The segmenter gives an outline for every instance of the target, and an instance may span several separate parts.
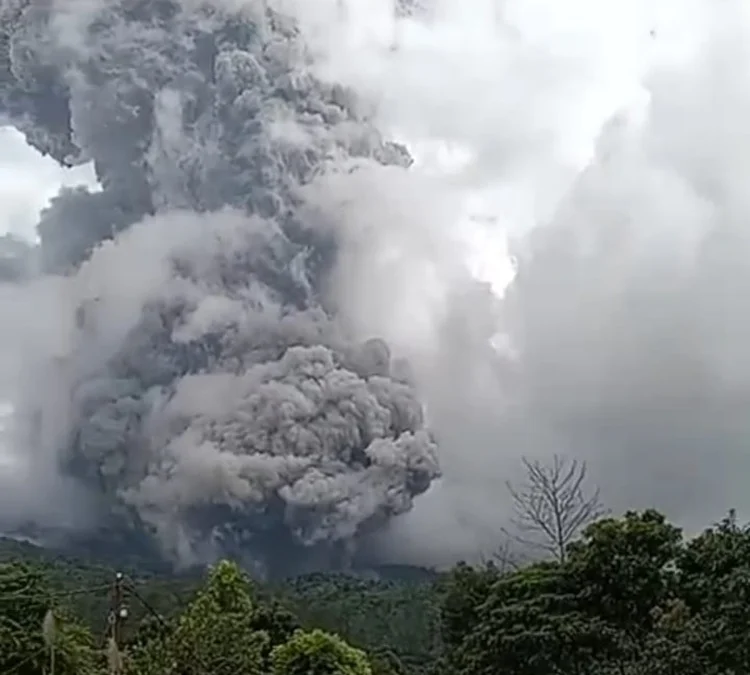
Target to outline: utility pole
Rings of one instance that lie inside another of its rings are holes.
[[[111,595],[111,604],[108,619],[109,626],[111,630],[110,636],[116,653],[111,661],[111,670],[113,675],[117,675],[121,672],[122,662],[119,656],[122,640],[122,630],[124,622],[128,616],[127,608],[124,603],[124,576],[121,572],[117,572],[112,586]]]
[[[122,623],[121,610],[123,606],[123,576],[121,572],[117,572],[115,578],[112,591],[112,636],[119,650],[121,643],[121,625]]]

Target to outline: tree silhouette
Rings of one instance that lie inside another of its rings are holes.
[[[585,463],[555,455],[551,464],[545,464],[537,460],[522,459],[526,472],[526,478],[523,484],[517,487],[510,482],[506,483],[513,502],[514,515],[511,521],[517,531],[511,535],[517,541],[527,547],[543,550],[560,562],[565,562],[568,545],[584,527],[606,513],[600,498],[600,490],[596,487],[588,491],[585,484],[587,468]]]

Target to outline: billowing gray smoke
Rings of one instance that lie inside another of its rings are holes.
[[[306,208],[300,188],[336,166],[356,171],[358,162],[409,166],[407,151],[380,138],[346,89],[321,82],[310,74],[305,50],[292,21],[258,0],[239,10],[186,0],[114,0],[100,3],[48,0],[0,0],[0,109],[36,148],[65,164],[93,161],[102,190],[65,190],[51,204],[39,221],[42,279],[34,282],[57,314],[56,332],[28,358],[16,401],[17,436],[33,457],[51,457],[107,510],[109,524],[127,522],[154,534],[166,555],[185,561],[236,546],[261,563],[274,563],[296,547],[327,557],[334,552],[350,553],[358,537],[405,511],[439,474],[434,443],[424,425],[422,409],[408,375],[381,340],[351,341],[326,296],[327,275],[336,256],[336,231],[320,208]]]

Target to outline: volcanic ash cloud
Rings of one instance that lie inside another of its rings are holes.
[[[377,170],[381,166],[407,168],[411,160],[403,147],[384,141],[366,120],[350,90],[316,80],[293,21],[256,3],[240,14],[210,3],[176,2],[39,3],[0,0],[0,114],[9,116],[34,147],[67,165],[93,161],[102,190],[64,190],[43,213],[39,223],[41,276],[9,286],[2,306],[15,361],[0,372],[14,383],[15,447],[23,447],[30,463],[76,477],[76,490],[106,505],[107,523],[127,523],[155,534],[165,554],[184,562],[235,545],[262,563],[299,546],[311,552],[354,549],[358,537],[408,510],[439,474],[435,448],[413,385],[383,340],[353,341],[331,308],[326,287],[338,254],[336,220],[319,207],[305,210],[300,188],[333,171]],[[3,526],[18,525],[30,511],[5,507]],[[54,311],[41,318],[33,311],[36,297],[45,297]],[[26,339],[31,315],[41,337]]]

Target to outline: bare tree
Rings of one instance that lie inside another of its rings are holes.
[[[499,544],[489,553],[482,553],[480,556],[480,563],[484,566],[493,565],[501,574],[517,571],[523,566],[524,560],[515,548],[513,543],[513,539],[505,533],[505,536]]]
[[[520,543],[545,551],[561,562],[565,561],[567,547],[583,527],[605,514],[606,510],[601,503],[599,490],[596,486],[589,492],[585,487],[586,463],[575,460],[569,461],[555,454],[551,464],[544,464],[539,461],[522,460],[526,469],[526,481],[519,489],[510,482],[506,483],[513,501],[514,515],[512,522],[518,532],[511,536]]]

